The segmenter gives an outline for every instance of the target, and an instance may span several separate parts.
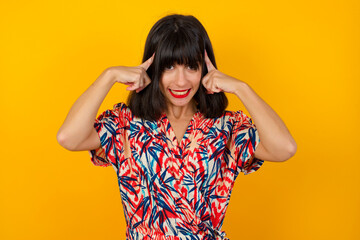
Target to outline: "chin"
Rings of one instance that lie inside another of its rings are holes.
[[[173,100],[173,99],[169,101],[171,105],[177,106],[180,107],[188,105],[191,101],[193,99],[184,100],[186,99],[178,100]]]

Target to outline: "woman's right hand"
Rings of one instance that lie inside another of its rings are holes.
[[[111,76],[115,82],[123,83],[124,84],[128,85],[130,86],[125,89],[130,91],[135,90],[137,93],[142,90],[148,85],[150,84],[151,80],[147,74],[146,71],[151,65],[153,61],[155,53],[150,58],[140,65],[138,66],[133,67],[121,66],[110,67],[106,70],[111,74]]]
[[[77,151],[95,149],[99,148],[101,143],[98,134],[94,128],[94,120],[99,109],[103,101],[115,82],[119,82],[130,86],[126,90],[135,90],[138,92],[145,88],[151,81],[146,71],[152,64],[155,53],[153,56],[139,66],[133,67],[125,67],[121,66],[111,67],[102,72],[102,74],[92,84],[75,102],[69,112],[64,122],[57,133],[57,140],[61,146],[71,151]]]

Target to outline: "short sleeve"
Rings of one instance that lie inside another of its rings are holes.
[[[129,110],[127,106],[123,103],[118,103],[113,106],[113,109],[106,110],[96,118],[94,123],[94,127],[98,134],[100,139],[101,145],[98,149],[89,150],[90,155],[92,163],[96,166],[101,166],[105,167],[113,165],[116,166],[123,152],[124,131],[128,125],[129,115]]]
[[[233,141],[232,142],[234,150],[234,154],[237,167],[236,172],[237,176],[241,171],[246,175],[256,171],[261,167],[264,161],[254,157],[254,152],[260,141],[259,135],[256,127],[251,118],[249,117],[240,110],[234,113],[234,122],[232,132]]]

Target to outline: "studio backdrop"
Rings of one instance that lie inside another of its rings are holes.
[[[0,221],[0,239],[8,240],[105,239],[125,239],[126,224],[115,169],[93,166],[88,151],[71,152],[57,144],[56,135],[73,103],[96,79],[107,68],[113,66],[133,66],[141,64],[146,36],[155,22],[168,14],[176,13],[193,15],[199,19],[207,30],[213,45],[218,69],[249,84],[279,115],[286,124],[297,143],[297,151],[294,157],[282,163],[265,162],[261,169],[249,175],[240,174],[236,180],[222,229],[230,239],[263,240],[351,240],[360,239],[360,180],[359,141],[360,19],[360,2],[354,0],[306,1],[124,1],[1,1],[0,6],[0,45],[1,113]],[[98,114],[120,102],[125,102],[129,93],[124,85],[117,84],[112,88],[99,110]],[[227,109],[248,112],[236,96],[227,93],[230,103]]]

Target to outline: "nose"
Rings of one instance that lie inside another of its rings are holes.
[[[184,86],[186,83],[186,77],[185,68],[183,67],[179,67],[176,72],[175,81],[176,85],[178,85],[180,87]]]

